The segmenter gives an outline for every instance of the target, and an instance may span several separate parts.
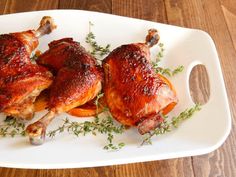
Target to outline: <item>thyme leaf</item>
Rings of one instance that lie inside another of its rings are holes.
[[[164,50],[165,52],[164,43],[159,43],[158,46],[159,50],[156,56],[155,61],[156,62],[152,62],[152,65],[154,69],[156,72],[157,73],[167,76],[171,77],[176,75],[184,70],[184,66],[182,65],[179,66],[173,70],[169,68],[164,68],[159,66],[161,60],[164,56]]]
[[[80,122],[70,121],[67,117],[64,121],[63,119],[63,124],[56,129],[51,131],[49,131],[47,135],[52,138],[56,136],[56,134],[62,133],[63,132],[67,132],[76,136],[80,136],[80,135],[84,136],[88,134],[91,134],[95,136],[99,133],[101,134],[105,134],[107,137],[107,142],[108,142],[104,147],[105,150],[116,150],[120,149],[125,146],[125,143],[121,142],[117,144],[114,144],[114,135],[117,134],[121,134],[125,131],[125,126],[123,125],[116,125],[113,120],[113,119],[111,115],[107,110],[109,109],[104,109],[104,113],[106,111],[107,114],[105,118],[100,118],[98,114],[96,114],[95,119],[92,121],[88,121]],[[99,99],[104,96],[104,93],[99,93],[94,101],[98,111],[99,102]]]
[[[164,50],[165,52],[164,44],[163,43],[159,43],[158,45],[159,49],[159,53],[158,51],[156,58],[156,63],[159,63],[164,56]]]
[[[100,45],[99,46],[97,42],[96,42],[94,33],[91,30],[91,29],[94,24],[90,22],[89,23],[89,33],[87,34],[85,42],[89,44],[92,49],[90,52],[93,56],[100,56],[102,57],[110,52],[110,44],[108,44],[104,47]]]
[[[26,134],[25,129],[25,125],[24,123],[19,121],[12,117],[8,116],[7,116],[5,120],[4,119],[3,124],[0,124],[0,136],[3,137],[10,137],[8,136],[13,137],[21,135],[19,136],[25,136]]]
[[[201,110],[201,108],[200,104],[197,104],[191,108],[187,109],[182,112],[177,116],[172,118],[173,119],[168,119],[168,117],[163,115],[162,116],[164,119],[164,121],[154,130],[150,132],[145,134],[144,137],[143,141],[142,141],[141,145],[148,144],[152,144],[152,142],[151,140],[153,136],[156,136],[164,134],[174,129],[172,128],[177,128],[181,122],[182,123],[185,120],[190,118],[197,112]]]
[[[172,70],[169,68],[163,68],[156,65],[153,65],[154,68],[156,72],[157,73],[167,76],[171,77],[177,75],[177,74],[182,72],[184,70],[184,66],[182,65],[179,66],[173,70]]]
[[[58,134],[63,132],[67,132],[76,136],[84,136],[88,134],[92,134],[92,135],[96,136],[98,133],[107,135],[107,138],[108,144],[104,146],[104,149],[109,150],[115,150],[119,149],[124,146],[124,143],[120,143],[117,145],[113,144],[114,134],[120,134],[124,132],[125,128],[123,125],[116,125],[113,121],[111,116],[107,116],[107,117],[102,119],[97,116],[94,121],[87,121],[81,122],[71,121],[67,118],[63,120],[63,124],[56,129],[51,131],[49,131],[47,135],[52,138],[56,136]]]
[[[99,93],[96,98],[94,102],[94,103],[96,106],[96,117],[98,114],[98,110],[99,106],[103,106],[99,103],[99,99],[103,97],[104,95],[104,93]]]

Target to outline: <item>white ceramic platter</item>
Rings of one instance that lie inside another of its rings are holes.
[[[190,119],[186,121],[177,129],[163,136],[153,138],[153,145],[148,145],[139,147],[142,138],[134,128],[127,131],[122,135],[117,135],[114,141],[121,141],[126,143],[125,147],[119,151],[109,152],[102,149],[106,142],[106,137],[98,135],[96,136],[76,137],[65,134],[58,136],[54,140],[48,139],[43,146],[30,146],[27,138],[0,138],[0,166],[6,167],[51,169],[52,168],[68,168],[89,167],[139,162],[174,158],[198,155],[208,153],[216,149],[224,142],[230,131],[231,125],[231,119],[224,82],[223,79],[219,60],[215,46],[210,36],[203,31],[178,27],[141,20],[111,15],[101,13],[73,10],[53,10],[51,11],[44,11],[14,14],[0,16],[0,34],[38,28],[37,27],[42,16],[48,15],[53,17],[58,27],[53,33],[42,38],[38,49],[44,51],[48,48],[47,44],[51,41],[65,37],[72,37],[88,49],[88,45],[85,42],[85,37],[88,32],[88,24],[90,20],[94,25],[92,30],[96,37],[96,41],[102,45],[109,43],[113,49],[123,44],[144,41],[148,28],[157,28],[160,32],[161,38],[161,42],[165,44],[165,55],[162,65],[172,68],[183,64],[185,68],[184,72],[170,79],[176,88],[179,99],[179,104],[170,115],[176,115],[181,111],[194,105],[193,104],[188,87],[188,79],[193,66],[200,63],[205,65],[209,76],[210,84],[210,98],[207,104],[203,106],[202,110]],[[66,116],[74,120],[73,117],[65,114],[59,116],[48,129],[56,128]],[[153,55],[157,53],[158,48],[154,47],[151,51]],[[0,121],[4,120],[4,115],[0,114]],[[44,113],[36,114],[37,118]]]

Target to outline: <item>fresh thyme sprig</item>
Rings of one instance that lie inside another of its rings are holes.
[[[117,150],[125,146],[125,143],[121,142],[117,144],[114,144],[114,134],[120,134],[124,132],[126,126],[120,125],[116,125],[113,121],[111,114],[108,112],[108,108],[104,107],[104,112],[107,112],[107,116],[104,118],[99,118],[98,111],[98,106],[100,106],[99,99],[104,96],[104,93],[99,93],[95,101],[95,104],[97,108],[97,113],[93,121],[87,121],[81,122],[71,121],[67,118],[63,120],[63,124],[56,129],[48,132],[46,136],[54,137],[58,134],[63,132],[67,132],[76,136],[84,136],[88,134],[97,135],[95,134],[99,133],[107,135],[107,139],[108,143],[104,147],[104,149],[109,150]],[[196,104],[195,106],[182,112],[176,117],[170,119],[166,116],[163,115],[164,121],[154,130],[146,134],[142,144],[151,144],[152,137],[170,132],[173,128],[177,128],[180,123],[185,120],[191,117],[193,114],[201,109],[200,105]],[[13,137],[16,135],[20,135],[25,136],[25,124],[20,122],[15,119],[6,118],[4,124],[0,125],[0,136],[9,136]],[[159,51],[156,57],[156,61],[153,65],[153,67],[156,71],[158,73],[169,76],[173,76],[183,71],[184,67],[182,65],[173,70],[167,68],[163,68],[159,66],[159,64],[164,55],[164,51],[165,51],[163,43],[158,43]],[[92,50],[90,53],[95,56],[103,56],[110,52],[110,46],[109,44],[104,47],[98,45],[95,39],[95,35],[91,31],[91,27],[94,25],[89,21],[89,32],[86,38],[86,42],[91,46]],[[40,53],[35,53],[31,58],[31,60],[36,60]]]
[[[99,45],[98,44],[95,40],[95,36],[93,32],[92,33],[91,29],[93,25],[93,23],[89,22],[89,32],[86,37],[86,43],[88,43],[92,49],[92,51],[90,51],[91,54],[95,56],[101,56],[101,57],[109,53],[110,51],[110,44],[108,44],[104,47]]]
[[[191,108],[187,109],[182,112],[176,117],[173,117],[170,121],[167,116],[163,116],[164,120],[156,129],[144,135],[144,138],[141,144],[141,145],[148,144],[152,144],[152,142],[151,140],[153,136],[156,136],[164,134],[171,131],[173,128],[177,128],[181,122],[182,123],[185,120],[190,118],[191,117],[197,112],[201,110],[201,106],[198,104],[197,104]]]
[[[116,134],[120,134],[124,132],[125,128],[123,125],[115,125],[113,121],[111,116],[107,116],[107,117],[102,119],[98,117],[96,117],[94,121],[86,121],[82,122],[70,121],[67,117],[64,121],[63,119],[63,124],[56,129],[51,131],[49,131],[47,135],[52,138],[56,136],[56,134],[64,132],[67,132],[76,136],[80,136],[80,135],[84,136],[88,134],[96,135],[99,133],[108,135],[107,136],[108,144],[104,146],[104,149],[109,150],[116,150],[122,148],[124,145],[124,143],[119,143],[118,145],[114,145],[113,140],[114,136],[112,135]]]
[[[30,58],[31,61],[36,61],[38,57],[36,54],[33,54]]]
[[[169,68],[163,68],[158,66],[154,64],[153,66],[156,72],[157,73],[167,76],[171,77],[177,75],[177,74],[182,72],[184,70],[184,66],[182,65],[179,66],[173,70],[172,70]]]
[[[158,45],[159,49],[159,53],[158,51],[156,58],[156,63],[159,63],[164,56],[164,50],[165,52],[164,44],[163,43],[159,43]]]
[[[116,150],[120,149],[126,145],[122,142],[121,142],[117,144],[114,143],[114,134],[121,134],[125,131],[125,126],[121,125],[116,125],[110,113],[109,113],[107,108],[102,109],[107,113],[105,118],[100,118],[98,114],[96,115],[94,120],[92,121],[87,121],[81,122],[71,121],[67,118],[63,120],[63,124],[54,130],[47,132],[47,136],[52,138],[59,134],[63,132],[67,132],[76,136],[80,136],[80,135],[84,136],[88,134],[96,135],[98,133],[107,135],[107,142],[108,142],[104,147],[105,150]],[[0,135],[1,137],[5,137],[9,136],[14,137],[17,135],[25,136],[26,135],[25,128],[25,124],[14,118],[7,116],[5,120],[4,119],[3,124],[0,124]],[[100,103],[99,104],[99,100],[102,96],[103,98],[104,93],[99,93],[95,101],[96,107],[98,107]]]
[[[94,102],[94,103],[96,106],[96,116],[98,116],[98,110],[100,106],[104,106],[100,104],[99,99],[103,97],[104,95],[104,93],[99,93],[96,98]],[[105,110],[101,111],[104,112],[104,111]]]
[[[104,149],[107,150],[116,150],[120,149],[125,146],[125,143],[121,142],[116,145],[113,142],[114,137],[112,133],[109,132],[107,135],[107,138],[108,144],[104,146]],[[99,101],[99,99],[103,97],[104,95],[104,93],[99,93],[96,98],[95,103],[97,112],[95,117],[96,119],[94,120],[99,120],[98,113],[98,107],[101,106],[102,106]],[[106,111],[110,114],[109,117],[107,118],[112,118],[112,116],[111,115],[108,108],[106,106],[104,107],[102,112],[106,112]],[[124,132],[125,128],[126,127],[122,125],[119,127],[122,127],[122,132],[121,130],[120,134]],[[113,124],[113,122],[112,119],[109,121],[112,121],[111,123]]]
[[[4,119],[3,124],[0,125],[0,135],[1,137],[5,137],[9,136],[14,137],[18,135],[23,136],[27,135],[26,134],[25,129],[25,125],[24,123],[19,121],[12,117],[8,116],[7,116],[5,120]]]
[[[159,50],[155,59],[155,62],[152,62],[153,68],[155,69],[156,73],[163,74],[161,75],[170,76],[168,77],[174,76],[179,73],[183,71],[185,66],[181,65],[174,69],[173,70],[169,68],[164,68],[159,66],[161,60],[164,56],[164,52],[165,50],[163,42],[158,44]]]
[[[123,148],[125,145],[125,143],[121,142],[116,145],[114,145],[113,140],[114,137],[113,134],[109,133],[107,134],[108,136],[107,135],[108,144],[104,146],[104,149],[107,150],[117,150]]]
[[[83,135],[84,136],[88,134],[96,135],[98,133],[107,135],[107,140],[108,142],[104,147],[105,150],[116,150],[120,149],[126,145],[122,142],[118,143],[119,144],[114,144],[113,139],[114,141],[114,134],[121,134],[125,131],[125,126],[121,125],[117,125],[115,124],[111,115],[107,110],[109,110],[104,108],[104,112],[106,111],[107,114],[105,118],[100,118],[98,114],[95,115],[95,117],[94,121],[88,121],[80,122],[70,121],[67,117],[64,121],[63,119],[63,124],[56,129],[52,131],[49,131],[47,135],[52,138],[56,136],[56,134],[64,132],[69,132],[67,133],[73,134],[77,136]],[[99,93],[94,101],[98,111],[98,106],[100,106],[99,99],[104,96],[104,93]]]

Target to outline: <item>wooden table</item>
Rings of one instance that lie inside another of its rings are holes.
[[[0,0],[0,14],[4,14],[29,11],[52,9],[79,9],[109,13],[137,18],[187,27],[201,29],[208,32],[213,38],[217,48],[220,58],[229,99],[233,121],[233,127],[230,135],[224,144],[217,150],[209,154],[195,157],[182,158],[171,160],[155,161],[151,162],[93,168],[53,170],[34,170],[18,169],[0,168],[0,177],[24,177],[75,176],[103,176],[101,177],[110,176],[127,176],[131,177],[136,176],[153,176],[178,177],[182,176],[191,177],[205,177],[207,176],[232,177],[236,176],[236,133],[235,128],[236,122],[236,82],[233,80],[236,79],[236,69],[234,69],[234,65],[236,66],[236,0],[98,0],[100,1],[92,0],[12,0]]]

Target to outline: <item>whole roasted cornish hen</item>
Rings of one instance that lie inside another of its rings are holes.
[[[56,76],[54,81],[50,90],[49,107],[49,111],[46,115],[36,122],[32,124],[27,127],[27,132],[29,136],[31,144],[42,144],[44,141],[46,129],[49,123],[52,121],[56,114],[59,114],[63,112],[66,112],[78,106],[82,105],[91,100],[101,91],[102,85],[102,72],[101,68],[97,64],[95,58],[85,51],[85,50],[78,42],[74,42],[72,38],[65,38],[60,40],[54,41],[49,44],[49,50],[42,54],[36,62],[48,67],[54,72]]]
[[[29,30],[27,31],[0,35],[0,112],[3,112],[7,115],[12,116],[17,118],[28,119],[32,118],[34,113],[34,108],[33,103],[41,91],[49,87],[52,82],[52,74],[44,67],[32,63],[30,59],[31,52],[38,46],[38,38],[45,34],[49,34],[56,26],[55,26],[51,17],[46,17],[46,16],[41,19],[40,26],[37,30]]]
[[[172,86],[168,80],[162,76],[155,73],[150,62],[150,53],[149,49],[158,42],[159,36],[156,30],[150,29],[146,39],[146,43],[139,43],[124,45],[117,48],[106,57],[103,61],[103,66],[105,74],[105,81],[104,90],[107,103],[110,111],[114,118],[125,125],[132,126],[137,126],[141,135],[152,130],[156,127],[163,121],[162,114],[165,114],[175,106],[177,102],[176,94]]]

